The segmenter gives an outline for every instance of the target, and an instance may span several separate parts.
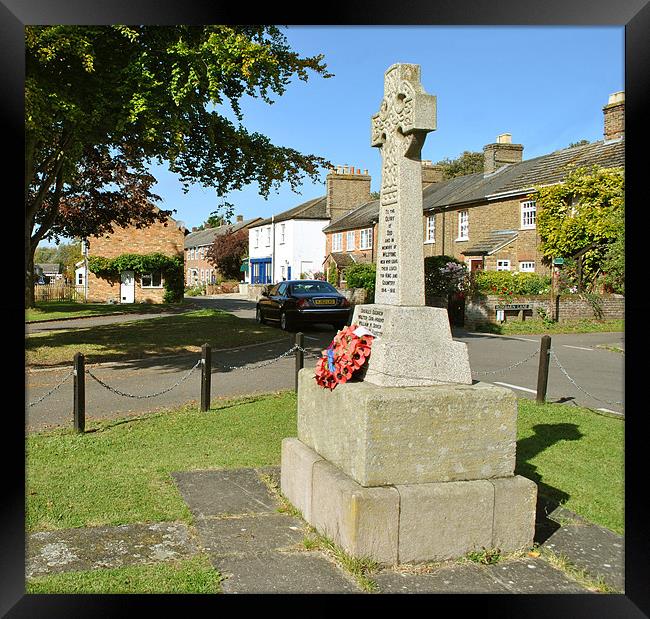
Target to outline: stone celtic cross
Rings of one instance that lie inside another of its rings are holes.
[[[380,195],[380,213],[378,227],[378,246],[375,303],[405,306],[424,306],[423,228],[422,219],[422,180],[420,154],[427,133],[436,129],[436,97],[425,93],[420,82],[420,66],[411,64],[394,64],[386,71],[384,95],[379,112],[372,117],[372,132],[371,145],[381,149],[382,161],[382,177]]]

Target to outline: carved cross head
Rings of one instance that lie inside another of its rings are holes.
[[[392,141],[403,142],[403,136],[413,136],[409,141],[403,154],[408,157],[418,156],[427,133],[436,129],[436,96],[425,94],[420,81],[420,66],[412,64],[394,64],[385,73],[384,97],[381,103],[379,112],[372,117],[372,129],[371,146],[381,147]],[[415,146],[418,153],[411,152]]]

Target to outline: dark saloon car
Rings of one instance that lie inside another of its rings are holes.
[[[329,323],[337,329],[343,328],[347,323],[350,316],[350,302],[328,282],[316,280],[290,280],[273,285],[265,292],[257,303],[256,312],[256,318],[258,322],[263,324],[269,321],[279,322],[282,329],[287,330],[301,323]]]

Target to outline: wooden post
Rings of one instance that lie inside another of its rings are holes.
[[[85,430],[85,361],[83,353],[75,353],[73,362],[74,366],[73,374],[74,378],[73,385],[73,413],[74,427],[75,431],[83,433]]]
[[[547,389],[550,355],[551,336],[545,335],[541,338],[540,353],[540,359],[538,372],[537,393],[536,402],[542,404],[545,402]]]
[[[302,350],[296,348],[295,355],[295,392],[298,393],[298,374],[300,370],[304,367],[304,354]],[[297,332],[295,338],[295,345],[301,348],[304,348],[304,334],[301,332]]]
[[[202,365],[201,388],[201,399],[200,410],[203,412],[210,410],[211,392],[211,348],[209,344],[205,343],[202,347]]]

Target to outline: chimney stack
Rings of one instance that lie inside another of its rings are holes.
[[[604,140],[607,141],[615,140],[624,137],[625,96],[624,90],[609,95],[608,104],[603,107],[604,117]]]
[[[512,136],[508,132],[497,136],[496,142],[489,144],[484,147],[484,175],[489,175],[505,165],[519,163],[522,161],[523,151],[523,145],[519,144],[512,144]]]
[[[441,182],[444,178],[444,170],[442,166],[432,164],[431,160],[421,160],[422,170],[422,178],[423,188],[431,184]]]
[[[371,178],[366,168],[362,173],[361,169],[346,165],[331,169],[326,178],[326,215],[331,221],[335,221],[357,207],[370,201],[370,194]]]
[[[236,222],[243,222],[243,215],[237,215],[236,218]]]

